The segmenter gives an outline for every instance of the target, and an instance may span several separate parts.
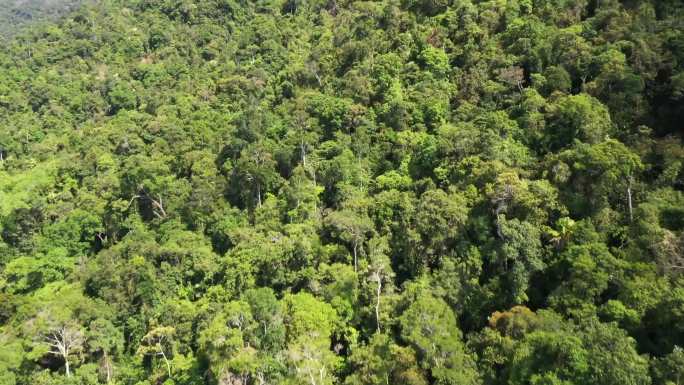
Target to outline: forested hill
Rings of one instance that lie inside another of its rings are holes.
[[[79,4],[83,3],[83,0],[0,0],[0,42],[4,42],[7,38],[15,35],[23,30],[23,28],[31,27],[36,23],[54,20],[78,8]]]
[[[233,385],[388,385],[684,385],[684,84],[684,5],[681,1],[551,0],[310,0],[105,0],[83,7],[54,24],[39,24],[0,45],[0,384]]]

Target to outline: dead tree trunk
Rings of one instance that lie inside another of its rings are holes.
[[[75,327],[64,325],[52,331],[45,336],[45,341],[50,347],[49,353],[62,358],[65,362],[65,369],[67,378],[71,376],[69,356],[79,351],[83,348],[84,338],[82,332]]]

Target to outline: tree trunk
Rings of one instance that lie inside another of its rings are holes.
[[[104,351],[104,356],[106,375],[106,382],[108,385],[111,381],[111,365],[106,350],[102,350]]]
[[[305,144],[302,139],[300,146],[301,151],[302,155],[302,163],[305,170],[307,165],[306,158],[306,148]]]
[[[632,179],[630,176],[627,192],[628,205],[630,222],[634,221],[633,220],[633,213],[632,194],[631,186],[632,184]]]
[[[375,308],[376,324],[376,328],[378,333],[380,333],[381,329],[380,328],[379,311],[380,307],[380,299],[382,287],[382,282],[380,274],[376,272],[375,275],[376,275],[377,283],[376,295],[377,295]]]
[[[497,209],[496,212],[496,220],[495,220],[497,236],[502,240],[504,239],[504,237],[501,224],[501,216],[499,213],[499,209]]]
[[[164,360],[167,367],[168,375],[169,378],[171,378],[171,369],[170,364],[164,352],[163,353],[163,349],[161,349],[161,354]]]
[[[262,203],[261,196],[261,187],[259,183],[257,183],[257,207],[261,207]]]
[[[317,71],[315,70],[314,69],[313,73],[318,83],[319,87],[322,87],[322,81],[320,76],[319,76]]]
[[[357,272],[357,243],[358,242],[354,241],[353,245],[353,249],[354,267],[354,271]]]

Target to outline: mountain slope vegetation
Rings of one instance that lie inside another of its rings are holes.
[[[554,0],[311,0],[105,0],[82,6],[57,22],[33,25],[0,45],[0,384],[241,385],[284,384],[681,385],[684,377],[684,200],[684,6],[680,1]]]
[[[82,1],[80,0],[0,0],[0,41],[21,32],[23,28],[31,27],[37,23],[55,20],[78,8]]]

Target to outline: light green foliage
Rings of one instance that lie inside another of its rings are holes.
[[[287,330],[288,347],[287,351],[288,361],[291,367],[290,375],[293,384],[332,384],[334,380],[334,374],[342,359],[330,350],[331,336],[338,323],[337,313],[329,304],[320,301],[308,293],[300,293],[295,295],[288,295],[283,300],[285,323]]]
[[[241,366],[247,365],[248,358],[245,354],[251,354],[249,349],[243,350],[249,347],[250,334],[256,327],[248,304],[241,301],[228,303],[221,313],[213,318],[200,333],[198,341],[209,362],[210,369],[215,376],[219,377],[232,375],[231,373],[240,372],[248,369]]]
[[[48,162],[37,165],[19,174],[13,175],[5,171],[0,169],[0,213],[3,217],[7,216],[14,210],[21,208],[29,208],[31,204],[36,204],[45,199],[45,195],[49,193],[54,183],[55,163]]]
[[[329,339],[336,325],[337,319],[337,315],[334,309],[328,304],[318,300],[310,294],[306,293],[301,293],[294,295],[290,295],[284,298],[284,315],[286,319],[287,331],[287,340],[292,342],[301,337],[310,336],[322,339]]]
[[[420,54],[420,58],[424,63],[425,66],[437,77],[442,77],[446,76],[449,69],[449,64],[448,57],[444,51],[429,45],[425,48],[424,48]]]
[[[442,300],[434,298],[429,295],[424,295],[411,305],[402,315],[400,319],[402,338],[414,348],[420,358],[422,368],[429,371],[438,384],[450,384],[454,383],[473,384],[478,384],[479,380],[473,360],[464,349],[460,334],[453,311]]]
[[[671,353],[664,357],[663,357],[656,362],[654,370],[654,384],[660,385],[663,384],[676,384],[681,382],[684,375],[682,372],[682,368],[684,368],[684,351],[679,347],[675,347]]]
[[[608,109],[596,99],[585,94],[560,97],[552,106],[547,127],[548,143],[549,148],[556,150],[571,145],[575,139],[587,143],[598,143],[612,134],[612,123]]]

